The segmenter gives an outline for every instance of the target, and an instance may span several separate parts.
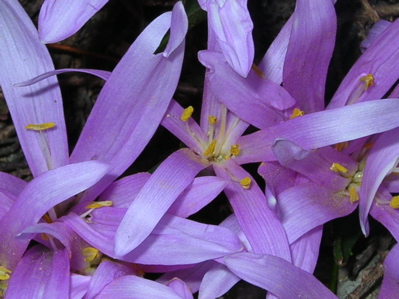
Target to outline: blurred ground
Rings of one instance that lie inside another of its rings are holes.
[[[110,0],[108,4],[88,22],[86,26],[71,38],[55,45],[47,45],[57,68],[90,68],[103,69],[111,71],[130,45],[147,24],[163,12],[170,10],[175,1],[137,0]],[[360,43],[365,37],[374,22],[372,13],[358,0],[349,1],[339,0],[336,5],[338,20],[338,33],[335,52],[331,63],[326,98],[331,98],[340,81],[360,54]],[[371,292],[375,295],[375,290],[382,275],[381,264],[391,241],[383,229],[381,235],[363,240],[351,258],[351,263],[340,269],[338,291],[340,298],[364,298]],[[59,76],[63,97],[71,150],[76,142],[80,132],[102,86],[103,81],[93,76],[77,73],[72,73]],[[248,5],[255,24],[254,37],[256,48],[256,62],[260,61],[262,56],[294,9],[295,0],[249,0]],[[202,23],[190,30],[187,39],[186,57],[181,80],[175,98],[185,106],[191,105],[198,106],[201,99],[204,68],[196,61],[198,51],[206,48],[206,24]],[[27,180],[31,179],[30,173],[19,146],[12,123],[3,97],[0,92],[0,171],[8,172]],[[179,142],[161,127],[147,148],[127,173],[149,170],[180,146]],[[323,239],[322,252],[316,274],[324,283],[329,283],[334,261],[331,253],[334,241],[334,226],[328,225],[326,229],[326,235]],[[392,21],[399,16],[399,1],[381,0],[370,0],[369,3],[381,18]],[[265,292],[241,282],[236,288],[224,296],[224,298],[264,298]],[[20,0],[31,18],[36,22],[42,0]],[[361,275],[355,275],[362,269]]]

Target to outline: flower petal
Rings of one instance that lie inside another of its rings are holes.
[[[258,255],[244,252],[227,256],[223,259],[224,264],[236,275],[250,283],[263,288],[269,291],[274,295],[281,299],[289,299],[301,297],[310,298],[332,298],[336,299],[337,297],[312,275],[308,272],[304,271],[285,260],[275,256],[269,255]]]
[[[268,208],[265,196],[253,178],[243,169],[231,161],[227,161],[225,167],[214,167],[216,174],[229,182],[225,190],[227,196],[242,229],[252,247],[253,251],[257,253],[269,253],[290,260],[291,256],[287,240],[284,229],[280,221],[274,213]],[[238,181],[248,176],[252,182],[248,189],[244,189]]]
[[[329,64],[335,44],[336,26],[336,18],[334,6],[331,1],[327,1],[321,0],[317,1],[297,0],[293,18],[293,22],[290,39],[285,59],[283,77],[284,87],[296,100],[301,110],[307,113],[323,110],[324,106],[324,101],[325,83]]]
[[[174,153],[161,164],[147,182],[143,188],[130,206],[117,230],[115,238],[115,254],[118,256],[123,256],[139,245],[150,233],[178,196],[193,180],[198,173],[207,166],[198,156],[188,149],[183,149]]]
[[[106,174],[108,167],[102,163],[95,161],[89,161],[76,164],[72,164],[48,171],[36,178],[27,185],[16,200],[14,204],[0,221],[0,225],[3,229],[3,233],[0,236],[2,246],[0,246],[0,260],[3,262],[7,261],[8,265],[14,265],[19,259],[28,245],[29,240],[22,238],[15,238],[15,236],[21,233],[26,227],[36,224],[45,213],[50,209],[61,202],[83,191],[97,182]],[[12,256],[8,253],[13,252]]]
[[[359,213],[361,228],[364,234],[367,236],[369,232],[369,227],[367,217],[379,187],[384,179],[393,169],[397,165],[399,157],[399,148],[398,144],[399,132],[399,128],[398,128],[379,135],[369,153],[363,175],[362,182],[359,193],[360,200],[359,203]]]
[[[30,19],[17,1],[0,1],[0,30],[2,34],[0,41],[0,47],[4,50],[0,51],[0,84],[4,93],[21,145],[32,173],[35,177],[48,170],[68,164],[68,148],[63,109],[62,99],[56,78],[48,78],[33,86],[17,88],[13,85],[54,69],[50,56],[45,46],[39,42],[36,30]],[[38,132],[25,129],[29,124],[42,124],[45,123],[55,123],[54,128]]]
[[[12,275],[6,293],[7,298],[65,298],[69,298],[69,259],[67,250],[48,251],[45,247],[38,245],[28,250],[24,257],[21,260]]]
[[[171,36],[170,40],[176,47],[178,37],[180,43],[178,47],[166,57],[161,53],[153,55],[171,24],[172,15],[181,13],[181,5],[177,5],[172,13],[168,12],[155,19],[140,35],[116,67],[105,84],[89,117],[71,157],[71,161],[85,161],[94,159],[104,161],[111,165],[109,173],[101,182],[87,192],[83,201],[93,200],[106,186],[124,172],[139,155],[155,132],[168,106],[176,87],[180,73],[184,50],[184,41],[182,36]],[[173,26],[180,25],[174,22]]]
[[[39,15],[39,28],[40,40],[44,43],[56,43],[69,37],[75,33],[99,10],[109,1],[107,0],[87,0],[73,1],[73,2],[66,0],[45,0],[42,6]]]
[[[399,126],[396,113],[399,109],[399,99],[385,99],[359,103],[353,105],[317,112],[309,114],[289,120],[277,125],[240,138],[238,142],[242,151],[242,155],[236,156],[235,161],[240,164],[265,161],[271,161],[276,160],[270,148],[274,143],[276,139],[281,138],[289,140],[295,143],[305,149],[314,149],[342,142],[357,139],[366,136],[390,130]]]
[[[398,262],[399,260],[399,245],[395,245],[391,250],[385,259],[384,264],[384,277],[382,283],[381,289],[379,294],[379,298],[395,298],[399,292],[399,273],[397,270],[399,266]]]
[[[206,4],[208,15],[209,30],[212,30],[216,37],[216,39],[226,59],[233,69],[239,74],[244,77],[246,77],[251,68],[254,57],[254,47],[252,35],[253,24],[247,8],[247,0],[226,0],[222,1],[212,0],[208,0]]]

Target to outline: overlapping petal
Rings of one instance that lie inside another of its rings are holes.
[[[0,30],[2,34],[0,45],[3,50],[0,53],[0,84],[4,94],[23,150],[32,173],[35,177],[48,170],[68,164],[68,149],[63,109],[62,99],[56,78],[48,78],[32,86],[15,88],[14,84],[22,82],[54,69],[50,56],[45,46],[39,42],[36,29],[25,12],[17,1],[0,1]],[[56,127],[42,131],[27,130],[26,126],[33,124],[42,124],[44,123],[54,123]]]
[[[142,32],[114,70],[104,86],[81,134],[77,144],[71,156],[71,161],[85,161],[94,159],[106,161],[111,165],[109,173],[104,179],[86,194],[86,200],[93,200],[109,183],[117,178],[136,159],[155,132],[169,104],[178,81],[184,52],[184,37],[179,30],[170,37],[170,41],[174,46],[170,49],[171,53],[165,53],[153,54],[156,50],[164,35],[170,27],[173,18],[173,26],[184,25],[187,21],[182,4],[178,2],[175,6],[173,12],[169,12],[162,15],[155,20]],[[184,24],[176,24],[176,19],[181,20]],[[171,16],[176,14],[180,16],[176,18]]]
[[[109,1],[107,0],[82,0],[78,1],[58,0],[45,0],[41,8],[39,15],[39,28],[40,40],[44,43],[55,43],[67,38],[75,33],[99,10]]]

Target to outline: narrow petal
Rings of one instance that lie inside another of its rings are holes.
[[[396,240],[399,240],[399,209],[394,209],[389,205],[391,198],[392,200],[392,195],[384,188],[380,188],[378,193],[376,199],[371,207],[370,211],[370,215],[385,226]]]
[[[262,78],[254,72],[250,72],[246,79],[239,76],[227,65],[220,53],[208,51],[201,51],[199,54],[199,59],[206,67],[212,69],[208,77],[209,84],[212,94],[230,110],[244,120],[259,128],[265,128],[278,123],[284,120],[284,114],[280,111],[287,109],[295,104],[295,100],[290,96],[286,90],[277,84],[267,79]]]
[[[171,36],[170,40],[176,47],[177,42],[175,38],[179,38],[180,44],[175,50],[166,57],[162,53],[154,54],[164,35],[171,25],[172,14],[182,12],[178,10],[163,14],[156,19],[142,32],[114,70],[104,86],[81,134],[77,144],[71,156],[72,161],[85,161],[94,159],[104,161],[111,165],[109,174],[85,195],[85,200],[92,200],[111,182],[124,172],[139,155],[155,132],[168,106],[176,87],[180,74],[184,50],[184,41],[182,36]],[[173,26],[180,25],[174,22]]]
[[[357,205],[350,203],[348,196],[343,195],[336,191],[312,183],[308,183],[295,186],[283,192],[279,195],[278,202],[281,213],[282,221],[288,237],[290,244],[306,233],[330,220],[347,215],[354,211]]]
[[[1,240],[0,253],[0,260],[7,263],[9,265],[14,266],[28,245],[29,240],[24,238],[14,238],[19,234],[28,226],[36,224],[45,213],[51,208],[63,201],[83,191],[97,182],[106,174],[108,167],[102,163],[94,161],[79,163],[65,166],[44,173],[29,183],[21,193],[9,211],[0,221],[0,225],[3,229],[3,233],[0,236]],[[12,256],[8,253],[14,252]]]
[[[363,233],[367,236],[369,232],[369,229],[367,217],[378,189],[384,179],[393,169],[397,165],[399,156],[399,146],[398,142],[399,134],[399,130],[398,128],[379,135],[370,151],[364,171],[363,176],[362,183],[359,194],[360,198],[359,205],[359,212],[360,222]]]
[[[183,149],[173,154],[160,165],[145,185],[133,202],[126,213],[116,233],[115,240],[115,254],[118,256],[123,256],[132,250],[144,240],[150,233],[178,196],[193,180],[198,173],[207,166],[195,153],[188,149]]]
[[[312,275],[308,272],[304,271],[285,260],[271,255],[259,255],[248,253],[239,253],[227,256],[223,260],[225,265],[236,275],[250,283],[270,291],[274,295],[281,299],[289,299],[301,297],[308,298],[338,298]]]
[[[12,275],[6,293],[6,298],[61,298],[69,299],[69,288],[70,284],[69,277],[69,259],[67,250],[57,250],[54,252],[48,251],[46,248],[39,245],[29,249],[25,255],[21,260]]]
[[[100,293],[97,298],[132,298],[143,299],[147,298],[156,299],[183,299],[177,293],[170,288],[166,286],[153,281],[136,276],[132,275],[127,275],[116,279],[106,286]]]
[[[283,70],[286,53],[290,38],[293,21],[293,16],[291,16],[281,30],[278,35],[270,46],[262,60],[258,66],[266,78],[280,85],[283,81]]]
[[[193,298],[193,294],[192,293],[186,284],[182,280],[178,278],[175,278],[168,282],[167,286],[173,290],[183,299],[191,299]]]
[[[323,230],[323,226],[320,225],[302,236],[290,245],[292,253],[293,260],[293,264],[298,267],[310,273],[313,273],[319,256],[319,251]]]
[[[291,256],[289,249],[288,242],[282,224],[275,214],[268,208],[265,196],[253,178],[243,169],[233,162],[228,161],[227,169],[223,167],[214,167],[216,174],[230,182],[224,190],[227,196],[242,229],[249,241],[254,252],[259,253],[269,253],[290,260]],[[252,180],[248,189],[244,189],[239,182],[242,179],[248,177]]]
[[[36,30],[30,19],[17,1],[0,1],[0,30],[2,34],[0,46],[3,50],[0,53],[0,84],[4,94],[23,150],[34,177],[48,170],[68,164],[68,149],[63,109],[62,98],[56,78],[48,78],[33,86],[15,88],[14,84],[27,80],[54,69],[50,56],[45,46],[39,42]],[[29,124],[42,124],[45,123],[54,123],[56,127],[41,132],[25,129]]]
[[[239,281],[242,280],[238,276],[233,273],[225,266],[220,264],[215,263],[204,276],[199,291],[199,299],[209,299],[218,298],[222,296],[229,290]]]
[[[395,298],[399,292],[399,274],[398,270],[399,264],[398,265],[399,257],[399,245],[395,245],[391,250],[385,259],[384,264],[384,277],[382,283],[381,289],[379,294],[379,298]]]
[[[105,286],[113,281],[113,280],[122,276],[135,274],[132,266],[127,265],[106,260],[103,260],[97,268],[90,282],[88,291],[85,297],[87,299],[94,299],[101,291]]]
[[[396,112],[399,108],[399,100],[395,99],[380,100],[364,102],[352,105],[318,112],[309,114],[289,120],[277,125],[246,136],[241,137],[238,141],[241,147],[242,155],[237,156],[235,161],[240,164],[265,161],[271,161],[276,160],[270,148],[274,143],[276,139],[281,138],[289,140],[306,149],[313,149],[355,139],[390,130],[399,126]]]
[[[100,201],[113,201],[113,206],[121,208],[128,208],[151,176],[149,173],[138,173],[133,175],[125,177],[112,183],[109,187],[102,192],[99,198]]]
[[[44,43],[56,43],[69,37],[75,33],[99,10],[109,1],[107,0],[89,0],[73,1],[73,2],[66,0],[45,0],[42,6],[39,15],[39,28],[40,40]]]
[[[254,47],[252,35],[253,24],[247,8],[247,0],[228,0],[222,1],[212,0],[208,0],[206,5],[208,13],[208,20],[210,29],[215,33],[216,39],[228,62],[235,71],[242,76],[246,77],[252,65],[254,56]]]
[[[76,274],[72,273],[70,276],[70,280],[71,284],[70,289],[70,298],[84,298],[85,294],[86,294],[91,280],[91,276],[81,275]]]
[[[307,113],[323,110],[324,106],[325,83],[329,64],[335,44],[336,26],[337,28],[335,10],[331,1],[320,0],[316,1],[298,0],[293,17],[293,22],[290,39],[285,59],[283,77],[284,87],[296,100],[301,110]]]
[[[214,199],[215,199],[218,194],[223,191],[228,182],[220,178],[213,176],[209,176],[207,177],[203,177],[195,178],[192,184],[182,192],[176,200],[172,205],[167,212],[169,214],[181,217],[186,218],[200,210]]]

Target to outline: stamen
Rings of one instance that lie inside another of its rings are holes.
[[[217,120],[217,117],[215,116],[208,116],[208,120],[210,125],[212,125],[216,124]]]
[[[240,152],[240,149],[238,144],[234,144],[236,145],[232,145],[230,151],[231,155],[236,156],[238,156]]]
[[[352,204],[358,201],[359,201],[359,196],[355,187],[356,186],[351,186],[349,189],[349,195],[350,203]]]
[[[89,204],[84,208],[89,209],[94,209],[104,207],[108,207],[113,206],[113,202],[111,201],[96,201],[98,202],[93,202]]]
[[[373,86],[374,84],[374,78],[372,74],[369,74],[365,76],[360,78],[360,81],[363,82],[364,82],[364,90],[367,91],[369,87]]]
[[[249,190],[252,180],[251,182],[251,178],[247,177],[244,178],[240,180],[240,184],[242,187],[243,188],[247,190],[248,188]]]
[[[333,163],[331,167],[330,166],[330,170],[334,171],[335,172],[347,173],[348,171],[348,169],[340,164],[338,163]]]
[[[215,151],[217,140],[213,140],[205,151],[204,154],[205,157],[209,157],[213,155]]]
[[[100,257],[101,254],[100,254],[99,250],[93,247],[87,247],[82,250],[83,252],[84,260],[89,263]]]
[[[294,108],[294,110],[291,115],[290,118],[291,119],[301,116],[303,116],[305,114],[304,111],[301,110],[297,108]]]
[[[399,207],[399,196],[396,196],[392,197],[392,198],[390,202],[390,207],[392,207],[394,209],[398,209]]]
[[[260,77],[263,79],[265,79],[265,75],[263,73],[259,68],[257,65],[253,64],[252,65],[251,69]]]
[[[48,122],[50,123],[34,124],[30,124],[25,127],[27,130],[42,131],[53,128],[57,125],[53,122]]]
[[[11,271],[6,268],[2,266],[0,266],[0,280],[2,281],[7,280],[11,277],[10,276],[9,274],[13,272]]]
[[[44,221],[45,219],[46,223],[48,223],[49,224],[53,222],[50,216],[46,213],[47,214],[44,214],[42,218],[43,218]]]
[[[188,121],[192,115],[194,110],[195,109],[191,106],[190,106],[185,109],[184,110],[181,116],[181,120],[184,121]]]

